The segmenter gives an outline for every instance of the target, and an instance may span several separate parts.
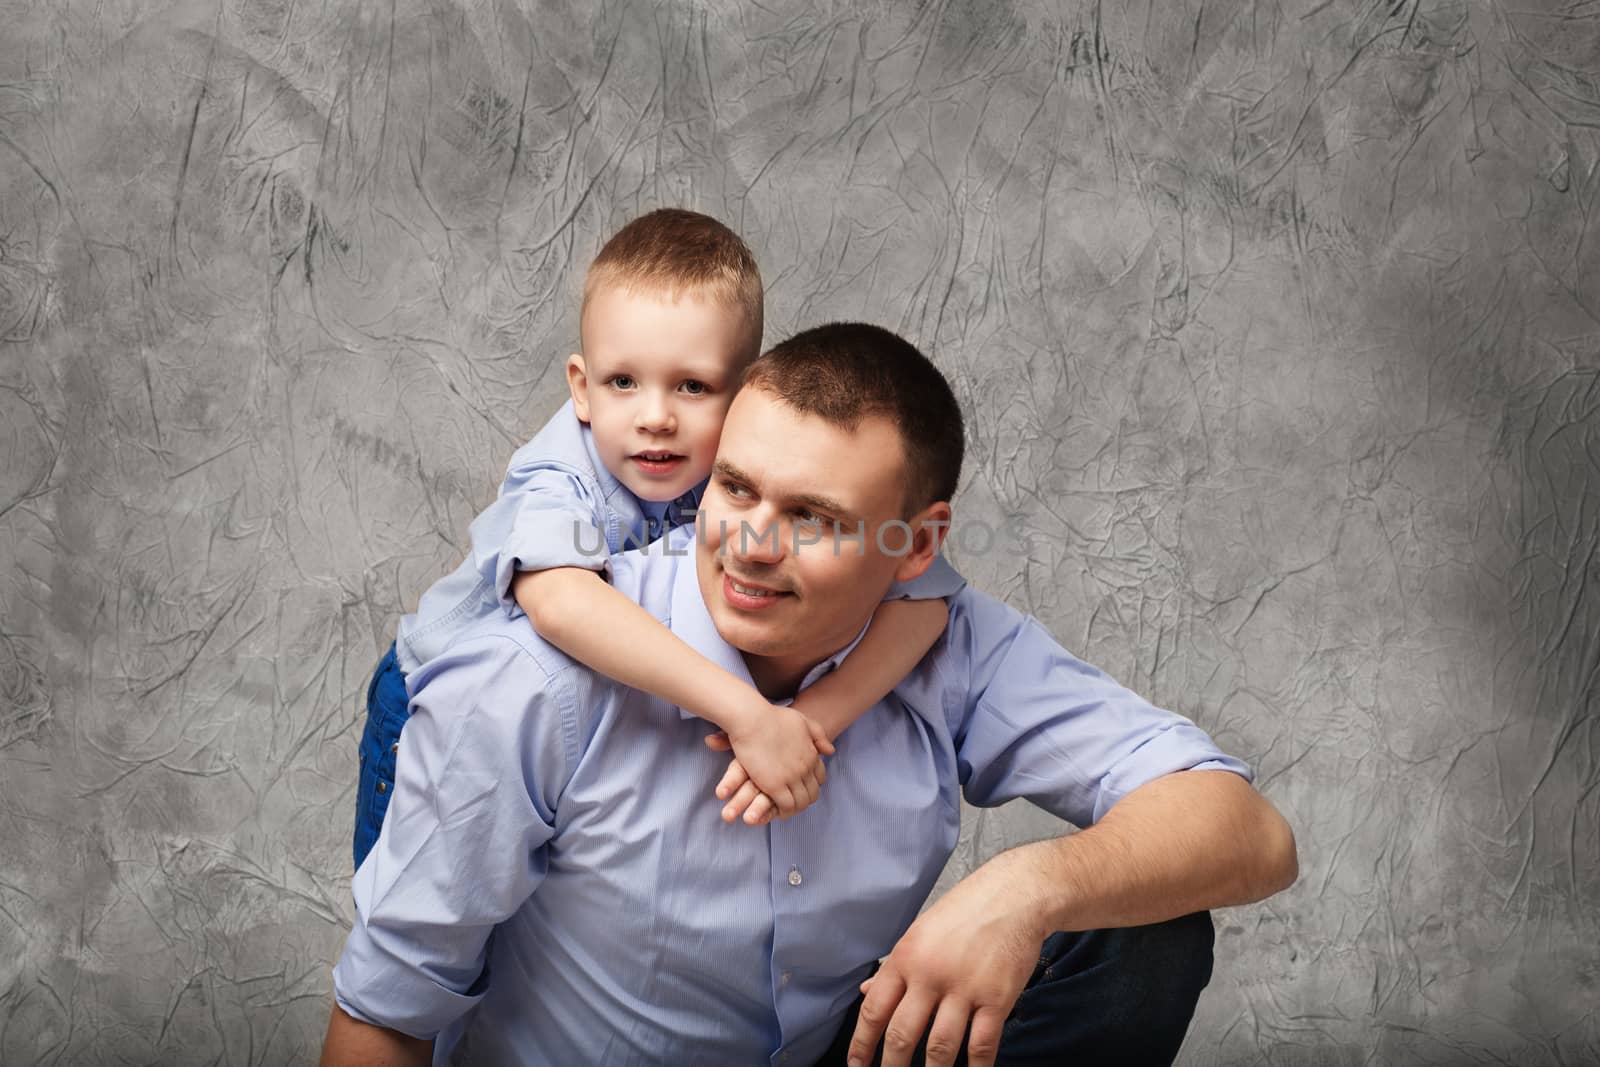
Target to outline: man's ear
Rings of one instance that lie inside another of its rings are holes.
[[[581,354],[575,353],[569,356],[566,365],[567,382],[576,414],[580,421],[586,424],[590,421],[588,398],[588,377],[585,362]]]
[[[896,582],[907,582],[919,577],[927,570],[939,552],[948,533],[952,517],[952,509],[948,502],[941,501],[930,505],[908,520],[913,533],[910,549],[901,559],[894,576]]]

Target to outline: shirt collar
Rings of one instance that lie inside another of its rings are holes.
[[[600,487],[602,496],[609,506],[618,493],[632,495],[612,473],[601,460],[596,450],[591,427],[578,419],[574,408],[572,418],[578,424],[583,447],[589,459],[591,468]],[[572,408],[574,403],[569,399],[565,407]]]
[[[639,501],[641,510],[645,517],[668,528],[684,525],[694,511],[698,510],[702,495],[708,483],[708,479],[703,481],[674,500],[663,502]]]
[[[742,680],[754,685],[742,653],[724,640],[716,628],[700,590],[697,567],[699,559],[695,535],[696,527],[684,527],[685,532],[670,537],[668,544],[672,551],[687,551],[687,556],[680,559],[673,578],[671,630],[693,649]],[[870,617],[849,643],[811,668],[801,680],[799,690],[803,690],[837,667],[862,639],[871,622]],[[684,719],[696,718],[694,714],[679,707],[680,717]],[[792,699],[784,699],[773,703],[788,705]]]

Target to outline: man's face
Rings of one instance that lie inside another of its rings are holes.
[[[639,499],[657,502],[675,500],[703,480],[711,467],[721,429],[749,344],[744,316],[721,302],[690,293],[673,300],[664,295],[606,286],[592,294],[583,319],[583,353],[568,359],[568,380],[578,417],[590,425],[601,462]]]
[[[759,685],[764,677],[793,685],[808,668],[852,641],[894,581],[914,578],[927,568],[938,542],[908,551],[902,511],[906,479],[903,445],[896,427],[884,417],[868,417],[851,432],[800,412],[758,387],[740,391],[728,413],[710,485],[702,503],[696,549],[700,590],[721,637],[745,653]],[[862,529],[860,541],[835,538],[835,524],[848,537]],[[938,514],[948,520],[949,508],[940,503]]]

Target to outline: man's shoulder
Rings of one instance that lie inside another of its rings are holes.
[[[971,652],[977,646],[1009,640],[1030,624],[1037,625],[1033,618],[995,597],[977,590],[968,585],[949,600],[949,619],[946,630],[946,639],[939,647],[952,653]]]
[[[421,664],[409,683],[414,696],[448,670],[456,677],[465,672],[480,674],[486,678],[502,676],[508,672],[531,691],[575,698],[578,690],[587,688],[588,669],[537,634],[525,615],[519,613],[513,618],[500,610],[465,625],[432,657]]]
[[[673,595],[683,568],[690,568],[684,578],[693,579],[696,526],[690,525],[676,528],[657,540],[645,546],[616,553],[608,558],[609,581],[615,588],[659,620],[667,623],[671,619]]]
[[[967,586],[948,599],[949,617],[944,634],[897,690],[902,696],[914,696],[942,707],[955,730],[1019,640],[1025,640],[1030,650],[1042,639],[1058,650],[1060,646],[1034,618],[992,596]]]

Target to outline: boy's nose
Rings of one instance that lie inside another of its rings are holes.
[[[670,404],[664,398],[657,397],[647,400],[641,407],[638,421],[640,429],[653,433],[669,433],[675,431],[675,418]]]

